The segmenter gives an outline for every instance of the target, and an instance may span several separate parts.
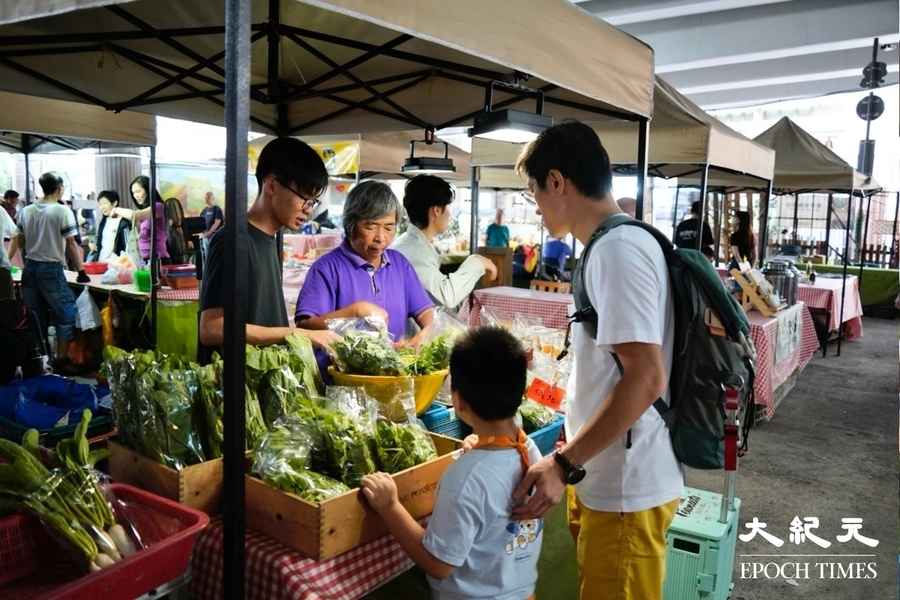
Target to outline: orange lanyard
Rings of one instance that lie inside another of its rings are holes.
[[[476,449],[489,447],[506,448],[513,448],[518,451],[522,465],[523,471],[527,471],[530,465],[530,460],[527,445],[527,437],[523,430],[519,429],[516,441],[507,436],[490,436],[478,442],[475,446]]]

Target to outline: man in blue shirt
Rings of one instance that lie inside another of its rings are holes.
[[[564,273],[567,260],[572,253],[570,246],[561,240],[554,238],[549,238],[544,245],[542,256],[543,256],[545,271],[552,276],[559,276]]]

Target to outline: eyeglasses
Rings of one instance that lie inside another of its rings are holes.
[[[300,198],[304,203],[303,205],[304,209],[314,210],[322,201],[318,198],[312,198],[308,197],[296,190],[296,189],[280,180],[275,179],[280,185],[288,190]]]

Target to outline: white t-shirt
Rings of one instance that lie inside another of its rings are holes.
[[[61,204],[39,201],[25,207],[19,215],[18,220],[19,231],[23,233],[25,238],[26,259],[41,262],[54,262],[66,265],[65,249],[66,245],[66,238],[76,235],[77,229],[74,216],[70,208]]]
[[[17,226],[6,210],[0,207],[0,267],[9,269],[11,266],[7,252],[6,245],[6,239],[11,239],[17,235]]]
[[[537,578],[537,565],[541,549],[543,520],[516,521],[511,519],[512,493],[523,475],[519,453],[514,449],[493,450],[477,449],[468,452],[447,469],[440,482],[435,506],[422,543],[431,554],[440,560],[457,568],[443,581],[428,577],[432,592],[432,600],[525,600],[533,594]],[[530,438],[528,442],[529,456],[532,464],[540,460],[541,454]]]
[[[620,226],[607,233],[591,249],[585,271],[586,290],[598,317],[597,340],[591,339],[583,324],[573,324],[574,368],[569,381],[566,428],[570,440],[601,408],[620,379],[620,373],[611,353],[615,344],[637,342],[662,345],[667,376],[671,371],[673,351],[674,321],[670,284],[664,256],[656,240],[648,233],[635,227]],[[683,487],[683,474],[673,451],[667,427],[655,408],[650,406],[631,428],[632,447],[626,450],[625,435],[585,464],[586,477],[577,487],[578,498],[588,508],[600,511],[636,512],[656,507],[680,497]],[[669,401],[668,390],[663,399]]]
[[[106,217],[102,236],[100,253],[98,257],[98,262],[107,262],[115,256],[115,244],[121,218],[117,217]]]

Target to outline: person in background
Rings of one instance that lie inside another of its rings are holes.
[[[729,243],[731,254],[733,261],[740,262],[745,259],[749,261],[751,265],[756,265],[756,248],[755,237],[752,231],[749,211],[738,211],[735,213],[736,219],[736,226],[735,231],[729,236]]]
[[[98,203],[100,212],[102,216],[98,226],[96,240],[88,260],[94,262],[108,262],[117,256],[126,251],[127,237],[132,224],[128,219],[112,216],[113,210],[119,206],[119,194],[112,190],[105,190],[100,192]]]
[[[165,208],[167,224],[167,248],[171,264],[181,264],[186,262],[186,255],[188,251],[183,229],[184,211],[181,202],[177,198],[171,197],[165,201]]]
[[[697,244],[700,225],[700,216],[703,209],[702,202],[698,200],[693,202],[691,206],[690,211],[682,221],[676,228],[674,236],[674,243],[678,248],[698,250]],[[700,250],[706,255],[713,255],[714,238],[712,231],[708,221],[704,221],[703,226],[703,236]]]
[[[622,211],[632,217],[636,217],[636,199],[629,197],[624,197],[617,200],[617,204]]]
[[[298,298],[295,316],[296,326],[314,330],[326,330],[328,319],[376,316],[383,318],[395,343],[407,340],[407,319],[413,319],[423,331],[434,319],[433,305],[411,264],[400,252],[389,248],[394,239],[402,207],[388,185],[377,181],[364,181],[355,186],[347,197],[343,214],[345,238],[341,245],[318,259],[311,267]],[[406,342],[415,345],[419,339],[418,335]],[[326,364],[326,357],[319,355],[320,366]]]
[[[279,230],[286,228],[296,231],[308,219],[328,183],[328,174],[320,157],[310,146],[295,138],[280,137],[272,140],[262,150],[257,161],[256,176],[259,188],[258,195],[247,213],[247,252],[242,266],[248,273],[246,342],[250,344],[261,345],[277,344],[295,332],[308,336],[314,345],[322,347],[330,345],[338,337],[327,331],[305,331],[290,327],[282,286],[282,269],[276,237]],[[225,233],[228,228],[226,224],[211,237],[200,297],[200,315],[199,334],[201,344],[209,349],[221,347],[224,337],[224,297],[232,291],[225,289]]]
[[[126,218],[138,227],[139,234],[138,241],[138,248],[140,257],[145,263],[149,263],[151,253],[150,230],[150,218],[151,214],[150,201],[150,184],[149,177],[142,175],[135,178],[130,185],[131,198],[138,209],[134,210],[117,207],[111,212],[113,216]],[[157,257],[163,262],[169,262],[167,243],[167,220],[165,206],[158,191],[154,190],[152,195],[156,213],[155,226]]]
[[[469,255],[454,273],[447,275],[440,272],[440,258],[433,244],[435,238],[448,229],[451,216],[450,206],[454,195],[452,188],[444,179],[431,175],[418,175],[406,183],[403,203],[411,225],[394,243],[392,248],[405,256],[412,266],[425,289],[436,303],[454,310],[472,291],[484,274],[488,273],[489,280],[496,279],[497,269],[493,262],[479,255]]]
[[[39,319],[42,335],[46,336],[48,313],[52,314],[58,345],[54,367],[56,371],[65,374],[75,370],[67,357],[68,346],[74,337],[76,309],[75,297],[65,277],[66,253],[78,272],[77,283],[87,283],[91,280],[83,270],[82,253],[75,240],[77,226],[71,210],[59,202],[64,190],[63,179],[57,173],[49,172],[42,175],[38,181],[45,195],[41,200],[26,207],[19,214],[18,235],[11,249],[11,258],[20,247],[24,249],[25,257],[22,284],[25,303]]]
[[[11,189],[4,192],[2,203],[4,208],[12,220],[15,221],[17,212],[17,207],[19,199],[19,193]]]
[[[666,425],[653,405],[658,398],[668,403],[675,327],[672,287],[663,250],[651,234],[638,228],[622,226],[608,232],[583,255],[585,291],[596,316],[596,336],[584,322],[572,325],[574,363],[567,400],[565,446],[530,467],[514,494],[514,519],[539,518],[567,494],[569,527],[576,540],[581,600],[606,598],[661,600],[665,576],[667,532],[683,493],[683,477]],[[571,233],[585,246],[608,217],[623,216],[611,194],[612,178],[610,159],[595,131],[584,123],[569,121],[545,130],[523,150],[516,168],[525,178],[551,235],[560,238]]]
[[[12,217],[5,211],[0,211],[0,268],[11,269],[12,267],[7,251],[6,240],[10,240],[10,251],[15,250],[17,244],[16,240],[17,234],[17,227]]]
[[[515,419],[525,390],[528,358],[520,342],[503,329],[488,327],[471,330],[454,346],[450,361],[452,396],[456,415],[473,428],[475,435],[466,440],[473,447],[447,468],[440,481],[434,510],[425,529],[399,503],[397,485],[389,474],[379,473],[365,476],[362,481],[362,493],[406,553],[427,575],[434,598],[483,598],[523,600],[533,597],[542,542],[543,521],[539,519],[518,520],[511,513],[513,491],[528,467],[542,458],[539,450],[517,425]]]
[[[572,254],[572,250],[570,246],[562,240],[551,237],[545,242],[542,253],[545,271],[549,276],[562,277],[565,271],[566,262]]]
[[[224,214],[221,208],[217,204],[214,194],[209,190],[205,195],[205,206],[200,215],[204,219],[205,229],[200,235],[201,239],[201,249],[204,262],[208,253],[209,245],[209,241],[213,235],[224,223]]]
[[[510,235],[509,228],[503,224],[504,212],[503,208],[498,208],[496,214],[494,223],[488,226],[486,233],[487,234],[486,247],[499,247],[504,248],[509,246]]]

